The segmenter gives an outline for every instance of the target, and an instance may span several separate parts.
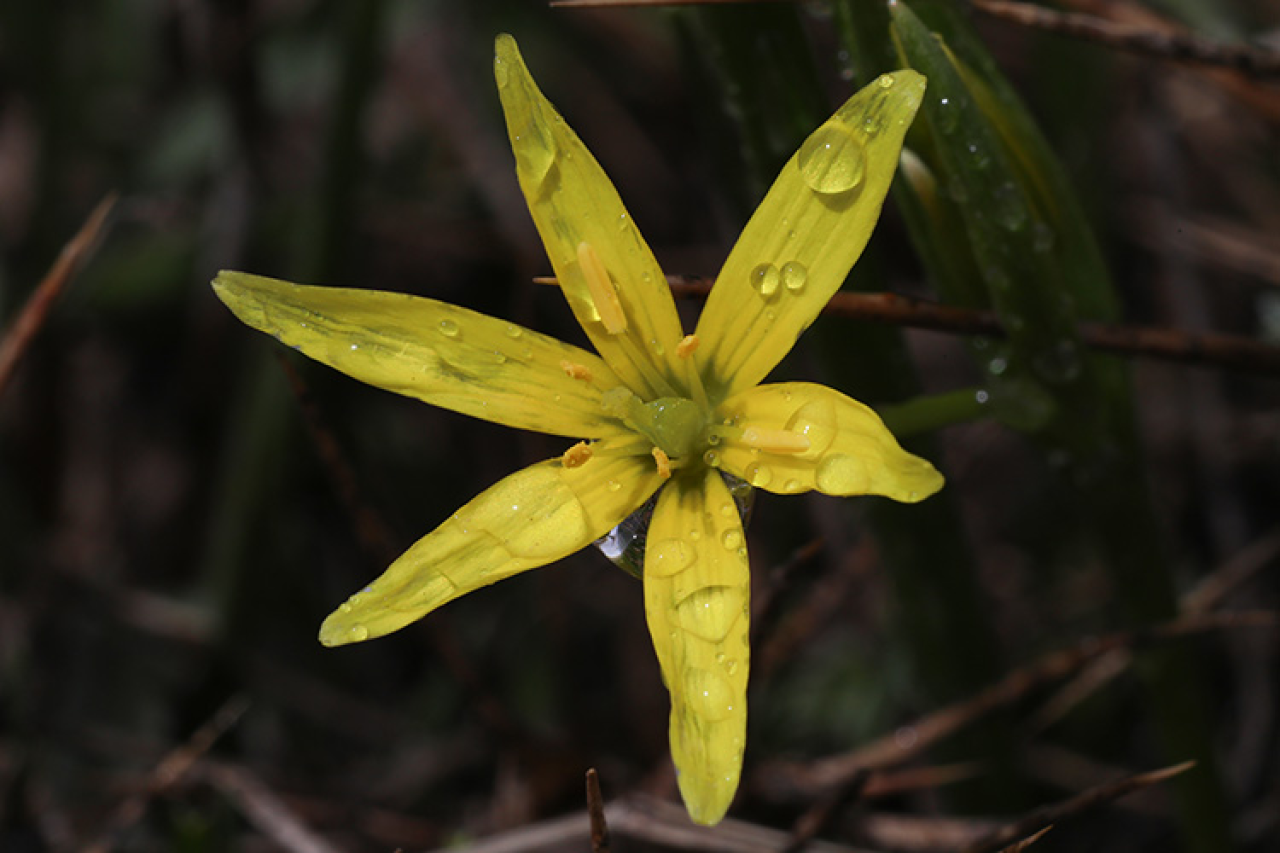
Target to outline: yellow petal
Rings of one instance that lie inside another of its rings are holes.
[[[431,533],[419,540],[367,588],[351,597],[323,622],[319,640],[330,647],[381,636],[399,629],[461,595],[526,570],[542,566],[576,552],[608,532],[648,499],[661,483],[647,454],[632,457],[615,452],[609,441],[598,443],[594,457],[578,467],[565,468],[558,459],[535,464],[502,480],[472,500]]]
[[[684,385],[683,374],[674,367],[673,353],[683,334],[665,277],[605,173],[585,146],[537,88],[511,36],[501,34],[496,41],[495,75],[515,157],[519,181],[557,278],[573,312],[604,359],[637,394],[646,400],[667,396]]]
[[[726,437],[719,446],[720,468],[758,487],[780,494],[793,494],[816,489],[824,493],[843,496],[869,494],[885,496],[904,502],[917,502],[940,490],[944,479],[928,461],[904,451],[873,409],[825,386],[807,383],[782,383],[753,387],[726,401],[717,411],[717,419],[731,421],[746,437]],[[752,430],[766,435],[779,430],[808,440],[804,451],[771,452],[752,445]]]
[[[670,743],[682,796],[694,822],[715,825],[728,809],[738,786],[744,746],[749,648],[749,572],[743,532],[736,506],[718,472],[702,468],[675,477],[659,496],[647,537],[644,577],[645,605],[648,624],[664,679],[671,694]]]
[[[308,356],[371,385],[475,417],[524,429],[579,438],[598,438],[621,434],[622,428],[600,408],[601,393],[619,385],[619,380],[598,356],[513,324],[442,302],[406,294],[298,285],[239,272],[220,272],[213,284],[216,293],[244,323],[271,335]],[[581,370],[569,371],[565,363]]]
[[[722,399],[760,382],[788,351],[842,283],[870,237],[897,165],[903,137],[922,99],[926,80],[914,71],[904,70],[883,76],[856,94],[808,139],[786,165],[742,233],[716,281],[697,328],[704,383],[713,400]]]

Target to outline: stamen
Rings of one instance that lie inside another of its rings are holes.
[[[559,365],[569,377],[591,383],[593,376],[589,368],[584,365],[566,360],[562,360]]]
[[[716,430],[722,437],[738,444],[775,454],[786,455],[805,453],[811,446],[809,437],[786,430],[768,429],[749,426],[741,430],[723,427]]]
[[[677,356],[683,359],[689,358],[698,348],[700,341],[696,334],[686,335],[677,345],[676,350]]]
[[[662,479],[670,479],[672,471],[669,456],[661,449],[655,446],[651,452],[657,466],[657,472]]]
[[[576,468],[586,463],[593,455],[591,448],[585,441],[581,441],[568,449],[561,458],[562,467],[570,469]]]
[[[534,284],[555,286],[559,284],[558,279],[554,276],[536,276],[531,279]]]
[[[577,248],[577,258],[590,295],[606,331],[609,335],[618,335],[627,332],[627,319],[607,270],[594,249],[587,241],[581,241]]]

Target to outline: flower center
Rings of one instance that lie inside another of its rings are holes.
[[[627,388],[619,387],[602,394],[602,404],[606,411],[623,421],[630,428],[647,439],[671,459],[678,460],[700,449],[700,445],[705,442],[705,432],[707,425],[707,412],[692,400],[681,397],[662,397],[647,403],[642,401]]]

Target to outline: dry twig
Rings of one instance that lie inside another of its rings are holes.
[[[586,801],[590,824],[590,837],[592,853],[609,853],[610,847],[609,831],[604,809],[604,803],[597,772],[594,768],[589,768],[586,774]]]
[[[968,0],[974,8],[988,15],[1024,26],[1097,42],[1109,47],[1159,59],[1195,63],[1229,68],[1260,79],[1280,78],[1280,54],[1256,46],[1223,43],[1188,34],[1111,21],[1091,15],[1061,11],[1029,3],[1006,0]]]
[[[1268,610],[1198,615],[1143,629],[1084,640],[1072,647],[1048,654],[1032,664],[1013,671],[999,681],[968,699],[943,708],[857,750],[801,765],[778,763],[769,769],[780,779],[785,779],[797,792],[812,795],[843,784],[865,770],[889,767],[914,758],[928,748],[997,709],[1017,701],[1039,686],[1059,680],[1077,672],[1087,664],[1116,649],[1127,648],[1211,630],[1240,627],[1273,627],[1280,623],[1280,614]]]
[[[164,756],[151,772],[143,789],[128,797],[119,804],[97,839],[83,847],[84,853],[104,853],[111,848],[116,838],[140,820],[152,800],[181,781],[216,742],[222,736],[238,722],[249,706],[249,700],[245,696],[237,695],[230,698],[185,742]]]
[[[109,214],[117,201],[116,193],[110,193],[96,206],[78,232],[63,248],[54,264],[24,305],[17,318],[0,340],[0,395],[2,395],[18,364],[33,339],[43,325],[53,305],[90,251],[96,244]]]
[[[1139,356],[1209,367],[1226,368],[1272,376],[1280,376],[1280,347],[1243,337],[1220,334],[1197,334],[1171,329],[1081,321],[1077,328],[1081,341],[1091,348],[1119,355]],[[824,307],[822,314],[887,324],[961,334],[1003,337],[1007,333],[993,311],[962,308],[896,294],[838,292]],[[671,277],[673,295],[683,298],[705,298],[712,288],[708,280],[683,277]]]
[[[1051,826],[1133,792],[1157,784],[1182,773],[1194,766],[1194,762],[1185,762],[1167,768],[1131,776],[1092,788],[1061,802],[1033,810],[1023,817],[990,833],[966,848],[963,853],[984,853],[1004,849],[1020,840],[1032,840]]]
[[[243,816],[273,842],[288,853],[339,853],[338,849],[317,834],[302,822],[274,792],[255,775],[245,768],[227,764],[207,763],[203,768],[206,779],[232,803]]]
[[[820,798],[798,818],[793,827],[791,839],[782,853],[800,853],[817,835],[825,830],[844,807],[856,801],[863,793],[871,776],[870,771],[864,770],[838,789]]]

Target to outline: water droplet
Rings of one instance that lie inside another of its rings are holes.
[[[1000,376],[1006,372],[1008,365],[1006,358],[998,357],[990,360],[987,365],[987,370],[991,375]]]
[[[736,530],[728,530],[723,533],[721,540],[724,547],[728,550],[735,550],[742,546],[742,536],[740,532]]]
[[[833,454],[823,459],[816,472],[816,484],[819,490],[825,493],[841,495],[864,494],[869,484],[866,467],[857,457],[843,454]]]
[[[722,440],[722,436],[718,433],[712,432],[707,437],[707,443],[712,446],[718,446]]]
[[[722,517],[729,518],[734,517],[737,511],[735,506],[731,503],[724,503],[720,508],[720,513]]]
[[[709,721],[720,721],[728,718],[734,712],[734,693],[728,681],[722,675],[701,669],[690,669],[684,673],[683,684],[686,692],[684,698],[696,716]]]
[[[744,587],[713,585],[698,589],[680,601],[675,608],[678,624],[687,632],[708,641],[717,642],[723,640],[740,618],[745,597]]]
[[[439,327],[440,332],[447,337],[454,338],[458,336],[459,330],[457,323],[450,319],[440,320]]]
[[[611,492],[617,493],[621,488],[621,484],[618,480],[610,479],[607,483],[607,489]]]
[[[735,659],[728,659],[722,662],[726,671],[731,676],[735,674],[739,666],[739,662]]]
[[[757,463],[751,463],[744,471],[747,481],[753,486],[762,488],[767,486],[772,479],[772,472],[768,467]]]
[[[881,88],[886,89],[890,88],[894,85],[895,81],[894,75],[886,73],[880,76],[877,80],[877,85]]]
[[[719,454],[713,450],[707,450],[703,455],[703,460],[705,464],[711,467],[716,467],[719,462]]]
[[[350,350],[353,351],[357,351],[359,347],[359,345],[354,343],[350,345]]]
[[[807,281],[807,268],[801,263],[797,261],[792,261],[785,264],[781,270],[781,277],[784,287],[792,293],[798,293],[803,290]]]
[[[786,481],[783,486],[783,493],[795,493],[801,491],[802,485],[796,478],[791,478]]]
[[[507,63],[499,57],[494,59],[494,70],[496,83],[500,90],[508,86],[509,78],[509,72]]]
[[[861,182],[864,174],[866,154],[863,147],[846,126],[835,121],[829,121],[817,130],[805,141],[797,155],[797,162],[803,178],[810,189],[823,194],[834,194],[849,191]]]
[[[523,333],[522,328],[514,324],[506,324],[505,333],[510,339],[517,339],[521,337]]]
[[[777,267],[770,263],[762,263],[753,268],[749,275],[751,286],[764,297],[768,299],[777,293],[781,277]]]
[[[990,401],[989,393],[984,389],[980,389],[975,392],[975,401],[981,405],[985,405]]]
[[[350,613],[353,609],[353,605],[350,600],[340,605],[339,610],[344,613]]]
[[[369,631],[367,627],[363,625],[356,625],[350,628],[349,633],[350,637],[353,642],[360,642],[366,640],[369,635]]]
[[[660,577],[667,577],[679,573],[694,563],[695,550],[682,540],[671,538],[652,543],[648,548],[645,563],[645,573]]]
[[[800,406],[786,422],[784,429],[792,433],[803,436],[809,440],[810,446],[803,456],[811,459],[820,456],[829,449],[838,433],[838,419],[834,405],[829,399],[819,398]]]

